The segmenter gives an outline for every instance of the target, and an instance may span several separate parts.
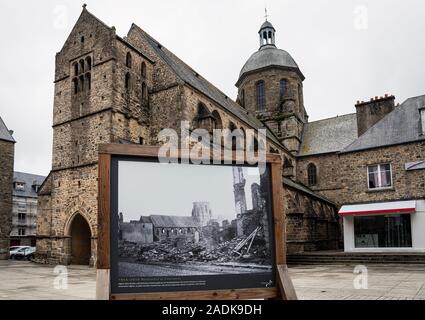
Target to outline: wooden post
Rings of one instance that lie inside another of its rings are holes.
[[[277,268],[278,277],[277,280],[279,287],[282,299],[285,300],[297,300],[297,297],[296,292],[291,279],[289,275],[288,269],[286,265],[278,265]]]
[[[108,269],[99,269],[97,270],[96,289],[96,300],[109,300],[110,298],[110,270]]]

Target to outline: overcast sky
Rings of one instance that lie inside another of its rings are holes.
[[[120,161],[118,171],[119,175],[118,182],[118,211],[123,213],[124,221],[139,220],[141,216],[160,215],[183,216],[191,216],[194,202],[209,202],[213,218],[220,222],[226,219],[230,222],[236,218],[236,213],[233,186],[233,171],[231,166],[192,165],[176,164],[167,164],[125,161]],[[248,210],[252,208],[251,185],[255,183],[260,184],[260,177],[258,168],[242,168],[246,180],[245,189]]]
[[[409,97],[425,94],[425,0],[234,0],[159,0],[155,1],[135,0],[85,0],[89,10],[110,26],[116,26],[118,34],[124,36],[134,21],[228,95],[235,98],[236,92],[235,84],[240,70],[251,54],[258,49],[258,30],[264,19],[264,8],[267,3],[270,20],[277,30],[276,39],[278,48],[287,50],[295,59],[306,77],[304,85],[305,105],[311,121],[353,112],[355,102],[388,93],[396,96],[398,102],[402,102]],[[2,31],[2,43],[0,53],[0,114],[9,128],[15,131],[14,137],[17,141],[15,156],[15,170],[47,175],[51,167],[52,126],[54,58],[64,43],[80,13],[82,3],[74,0],[12,1],[0,0],[0,27]]]

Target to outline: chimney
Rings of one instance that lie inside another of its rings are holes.
[[[356,105],[357,120],[358,132],[359,137],[364,134],[367,130],[373,126],[388,114],[394,110],[395,106],[395,96],[386,94],[384,97],[379,97],[371,98],[369,102],[358,101]]]

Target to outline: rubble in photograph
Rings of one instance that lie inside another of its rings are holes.
[[[220,243],[214,246],[209,245],[205,240],[198,243],[184,242],[179,242],[178,239],[171,241],[157,242],[149,244],[140,244],[124,241],[120,241],[119,246],[119,253],[120,261],[126,260],[130,262],[155,264],[153,263],[234,263],[262,265],[271,265],[270,256],[264,240],[255,238],[255,234],[251,239],[245,238],[237,238]]]

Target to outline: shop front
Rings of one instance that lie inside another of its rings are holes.
[[[425,252],[425,200],[413,200],[411,201],[404,201],[348,205],[343,205],[339,213],[343,218],[344,240],[344,252]]]

